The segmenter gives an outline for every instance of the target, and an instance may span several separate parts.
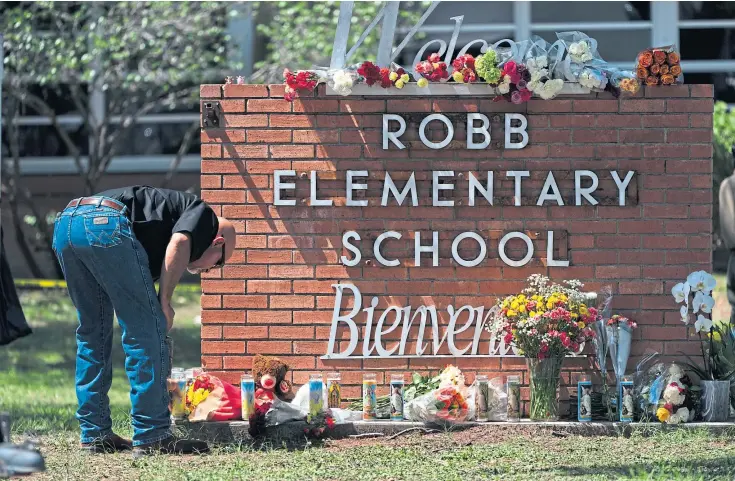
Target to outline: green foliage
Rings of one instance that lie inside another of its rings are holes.
[[[281,74],[284,68],[295,70],[329,65],[334,38],[338,20],[340,3],[332,1],[317,2],[303,1],[289,2],[259,2],[259,11],[265,15],[272,16],[272,21],[258,25],[258,32],[269,39],[267,57],[256,66],[266,81],[282,81]],[[354,2],[352,23],[348,39],[348,50],[356,43],[363,31],[379,11],[385,2]],[[366,60],[375,61],[380,37],[380,22],[356,51],[348,63],[360,63]],[[430,2],[401,1],[397,28],[413,26]]]
[[[404,402],[407,403],[420,396],[439,388],[439,376],[422,376],[421,374],[414,372],[410,383],[404,386]],[[390,404],[390,397],[387,395],[377,397],[377,410],[380,412],[388,408]],[[348,409],[359,411],[363,410],[363,403],[362,398],[354,401],[349,405]]]
[[[731,112],[724,102],[716,102],[714,107],[713,128],[714,139],[713,146],[713,221],[714,239],[715,245],[719,244],[720,229],[719,206],[719,192],[720,186],[723,180],[732,175],[735,170],[735,163],[732,153],[732,148],[735,144],[735,113]]]
[[[103,90],[122,89],[143,96],[149,91],[169,91],[181,85],[200,83],[202,74],[225,66],[229,39],[225,32],[228,7],[220,2],[21,2],[16,6],[4,10],[0,25],[5,36],[5,72],[11,84],[99,84]]]
[[[726,146],[729,150],[735,143],[735,114],[729,111],[729,109],[726,103],[721,101],[715,103],[714,108],[713,127],[714,135],[714,139],[716,143]]]

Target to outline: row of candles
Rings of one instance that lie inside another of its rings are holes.
[[[179,419],[185,417],[185,406],[184,399],[188,383],[204,371],[200,368],[185,369],[181,368],[173,368],[171,378],[177,385],[177,391],[181,394],[174,397],[172,405],[172,417]],[[377,374],[364,372],[362,393],[363,403],[363,421],[377,420]],[[400,374],[391,374],[389,383],[390,419],[397,421],[405,419],[404,404],[404,376]],[[592,420],[591,398],[593,391],[591,377],[582,374],[577,383],[577,417],[579,422],[588,422]],[[633,422],[633,391],[634,383],[631,377],[624,375],[618,385],[619,422]],[[520,421],[520,376],[508,376],[506,384],[507,401],[507,420],[511,422]],[[240,384],[242,403],[242,418],[246,421],[255,410],[255,380],[251,374],[242,374]],[[309,412],[314,413],[323,411],[323,374],[311,374],[309,380]],[[341,375],[337,372],[331,372],[326,375],[327,408],[340,408],[342,400],[341,395]],[[488,421],[488,407],[486,395],[479,395],[490,392],[487,388],[488,377],[484,375],[476,375],[476,383],[478,392],[476,396],[476,417],[479,422]]]

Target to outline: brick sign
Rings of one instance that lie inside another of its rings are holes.
[[[238,250],[223,271],[207,274],[203,280],[202,365],[235,381],[256,353],[279,355],[294,366],[294,382],[303,383],[314,370],[341,370],[345,384],[357,384],[365,368],[383,373],[433,370],[449,363],[488,373],[523,371],[524,360],[510,357],[507,347],[495,343],[481,326],[496,298],[522,290],[530,273],[545,273],[556,279],[580,278],[589,290],[611,285],[615,294],[614,308],[640,322],[631,362],[648,348],[672,355],[692,350],[669,289],[693,270],[711,270],[712,86],[702,85],[647,88],[639,97],[616,100],[606,94],[577,95],[513,105],[465,95],[437,96],[333,97],[320,90],[313,97],[284,102],[282,86],[202,85],[201,100],[221,102],[223,129],[202,129],[202,190],[204,199],[238,226]]]

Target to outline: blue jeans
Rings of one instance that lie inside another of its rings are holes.
[[[156,293],[145,250],[135,237],[124,206],[122,212],[99,204],[69,207],[59,214],[55,223],[53,247],[66,279],[69,293],[78,313],[76,373],[77,417],[80,423],[82,443],[87,443],[107,437],[113,432],[108,394],[112,378],[111,354],[114,312],[122,329],[122,343],[126,358],[125,367],[131,386],[133,442],[136,446],[164,439],[170,435],[169,401],[166,380],[169,369],[168,349],[165,342],[167,323]]]

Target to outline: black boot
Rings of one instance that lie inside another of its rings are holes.
[[[172,435],[171,437],[151,443],[141,445],[133,447],[133,458],[138,458],[150,455],[157,454],[205,454],[209,452],[209,448],[207,443],[202,441],[184,439],[180,439]]]

